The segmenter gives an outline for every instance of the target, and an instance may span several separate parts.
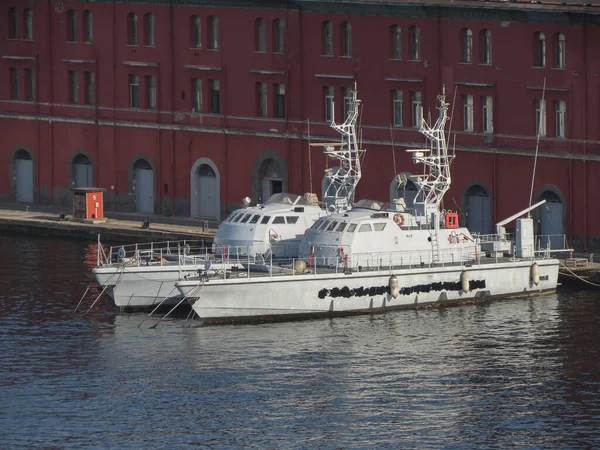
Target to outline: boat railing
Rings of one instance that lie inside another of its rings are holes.
[[[207,261],[231,264],[239,264],[250,259],[254,260],[260,257],[251,246],[216,246],[206,247],[204,241],[184,240],[180,241],[171,241],[140,243],[125,245],[112,246],[106,249],[99,245],[97,266],[125,265],[130,266],[138,266],[176,264],[181,266],[190,265],[205,265]]]
[[[474,237],[479,240],[480,243],[497,242],[501,241],[502,242],[510,241],[514,241],[515,237],[515,233],[507,233],[502,235],[494,234],[481,234],[473,233]]]
[[[240,259],[244,269],[238,270],[240,276],[249,278],[256,277],[287,275],[299,276],[314,275],[329,273],[348,274],[359,272],[379,273],[384,272],[390,273],[395,270],[405,270],[428,269],[440,267],[455,267],[466,268],[497,263],[509,263],[519,261],[532,261],[547,259],[552,256],[545,250],[536,250],[532,248],[522,249],[521,253],[531,256],[519,258],[505,256],[498,252],[492,253],[488,256],[481,253],[478,245],[474,245],[439,252],[440,257],[436,260],[421,251],[414,250],[387,252],[374,252],[352,253],[350,247],[336,247],[339,253],[334,256],[316,254],[308,257],[298,258],[254,258],[246,264]],[[224,271],[219,274],[224,278],[229,278]]]

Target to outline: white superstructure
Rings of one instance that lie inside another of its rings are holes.
[[[256,273],[257,263],[245,264],[243,269],[224,271],[213,277],[208,274],[175,283],[181,293],[192,302],[195,312],[208,323],[265,320],[380,312],[401,308],[483,301],[490,298],[530,295],[555,291],[557,282],[559,260],[549,258],[548,252],[534,249],[532,221],[522,220],[517,222],[518,229],[521,244],[528,248],[518,248],[505,235],[484,237],[486,242],[509,243],[508,251],[482,251],[481,241],[460,225],[458,213],[440,209],[441,201],[451,184],[450,165],[455,155],[449,155],[444,130],[447,119],[445,96],[441,95],[439,99],[439,117],[432,127],[423,120],[420,129],[429,144],[427,148],[411,151],[414,163],[423,165],[423,174],[413,176],[419,189],[416,200],[410,209],[401,198],[391,205],[363,199],[353,205],[340,205],[336,213],[318,219],[305,234],[300,245],[299,257],[287,264],[271,259]],[[354,107],[359,105],[354,95]]]

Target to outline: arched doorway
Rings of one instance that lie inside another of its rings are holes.
[[[79,153],[73,158],[72,163],[72,167],[73,187],[89,187],[93,186],[93,167],[91,162],[85,154]]]
[[[16,200],[17,202],[30,203],[34,202],[34,178],[33,161],[30,153],[24,149],[19,149],[14,156],[14,161]]]
[[[335,203],[336,192],[341,184],[339,183],[335,183],[329,184],[329,180],[326,174],[322,180],[321,190],[322,194],[322,199],[323,208],[326,208],[330,205],[334,205]],[[336,173],[338,171],[343,175],[346,173],[344,169],[341,169],[337,166],[330,169],[326,170],[332,173]],[[343,187],[338,194],[340,196],[347,196],[347,188]]]
[[[476,183],[468,189],[465,195],[466,211],[465,210],[466,226],[472,233],[485,234],[490,234],[492,226],[491,219],[491,199],[486,189]]]
[[[410,179],[412,175],[409,173],[400,173],[395,177],[390,186],[390,203],[392,203],[394,199],[404,198],[407,209],[412,209],[418,193],[418,186]]]
[[[216,166],[209,159],[203,158],[199,158],[193,166],[191,170],[191,179],[190,186],[191,190],[190,201],[190,215],[193,217],[207,217],[219,219],[220,215],[219,175]]]
[[[564,247],[564,241],[563,237],[564,231],[563,224],[564,206],[562,201],[558,194],[552,191],[546,190],[539,196],[539,200],[546,200],[546,203],[540,206],[539,211],[539,217],[541,240],[542,247],[546,248],[559,249]]]
[[[259,177],[261,181],[261,198],[259,199],[260,203],[264,202],[273,195],[279,193],[283,193],[283,179],[281,173],[279,164],[274,159],[266,159],[261,165],[259,172]]]
[[[154,197],[155,193],[154,170],[148,161],[144,159],[138,159],[133,166],[134,177],[133,184],[133,188],[135,193],[136,203],[136,212],[147,214],[154,214]]]

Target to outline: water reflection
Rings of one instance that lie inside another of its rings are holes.
[[[598,447],[600,419],[599,345],[597,337],[600,308],[596,294],[567,292],[552,296],[436,310],[404,311],[385,315],[260,325],[212,327],[182,327],[183,319],[166,319],[154,329],[139,326],[144,314],[117,314],[110,302],[99,302],[97,310],[85,316],[71,312],[86,287],[96,256],[95,244],[67,240],[10,238],[0,237],[0,247],[5,258],[0,296],[0,435],[5,449],[32,446],[67,448],[184,448],[194,445],[221,447],[435,448],[508,447]]]

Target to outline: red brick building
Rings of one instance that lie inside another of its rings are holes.
[[[309,153],[308,141],[334,138],[327,124],[333,103],[338,120],[344,115],[344,98],[356,80],[363,109],[361,120],[363,145],[367,150],[357,197],[385,200],[398,196],[397,174],[421,173],[403,149],[423,146],[415,125],[422,104],[426,115],[435,115],[436,96],[445,85],[453,114],[451,126],[457,157],[452,169],[453,184],[444,201],[447,209],[457,210],[474,231],[491,232],[494,223],[528,206],[538,130],[539,154],[532,198],[550,201],[536,213],[539,234],[566,233],[577,248],[592,249],[600,245],[598,170],[600,155],[600,6],[429,0],[412,5],[397,1],[351,1],[267,0],[250,2],[182,0],[136,1],[0,0],[0,45],[2,82],[0,86],[0,173],[0,199],[68,206],[71,186],[96,186],[106,188],[105,209],[221,219],[247,195],[258,201],[279,190],[301,193],[311,190],[321,196],[325,159],[316,149]],[[411,182],[399,189],[410,198]]]

